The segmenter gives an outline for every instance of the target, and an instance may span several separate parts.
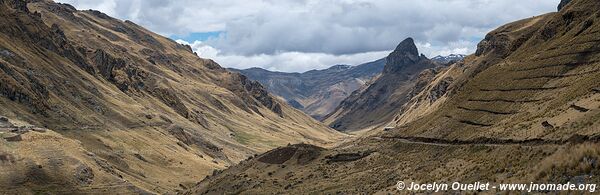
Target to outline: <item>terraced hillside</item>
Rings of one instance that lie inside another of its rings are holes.
[[[190,48],[153,33],[129,21],[120,21],[97,11],[79,11],[69,5],[45,1],[0,0],[0,108],[0,181],[1,193],[25,194],[39,192],[62,193],[171,193],[190,187],[203,177],[258,153],[283,145],[302,142],[323,145],[336,141],[342,135],[273,97],[258,83],[249,80],[240,74],[228,72],[213,61],[197,57]]]
[[[303,145],[296,145],[280,148],[243,162],[218,174],[205,179],[188,193],[298,193],[394,193],[396,181],[428,183],[427,182],[460,181],[464,183],[483,181],[494,183],[598,183],[600,152],[600,65],[600,54],[598,37],[600,30],[600,2],[592,0],[562,1],[560,11],[507,24],[491,32],[481,41],[475,54],[435,74],[422,90],[395,112],[397,128],[384,131],[329,149]],[[490,191],[482,193],[494,194],[498,192]]]
[[[565,138],[577,133],[587,135],[595,132],[594,124],[598,121],[598,113],[594,111],[598,106],[598,94],[593,90],[598,87],[600,72],[598,62],[597,33],[595,29],[596,10],[582,9],[575,3],[557,14],[549,14],[508,24],[492,32],[480,43],[476,54],[463,63],[456,64],[450,69],[461,69],[466,73],[449,78],[454,81],[449,84],[444,105],[426,118],[428,123],[420,120],[407,124],[410,128],[403,132],[408,134],[449,138],[498,137],[519,139],[528,138]]]

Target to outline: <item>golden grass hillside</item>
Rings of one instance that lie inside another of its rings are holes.
[[[495,183],[581,183],[596,184],[600,181],[597,175],[600,170],[597,160],[600,156],[597,148],[600,141],[600,51],[598,47],[600,28],[600,2],[592,0],[574,0],[564,6],[560,11],[507,24],[491,32],[479,44],[476,54],[467,57],[464,61],[438,71],[435,75],[423,71],[421,75],[433,79],[403,105],[396,109],[390,122],[398,127],[374,133],[329,149],[317,148],[305,145],[294,145],[273,150],[229,168],[221,173],[203,180],[195,188],[188,190],[188,194],[254,193],[327,194],[366,194],[411,193],[396,190],[395,185],[398,181],[427,183],[459,181],[465,183],[480,181]],[[522,192],[492,191],[482,192],[460,192],[467,194],[509,194]],[[536,195],[548,192],[536,191]]]
[[[97,11],[78,11],[70,5],[44,1],[1,0],[0,5],[0,89],[0,115],[12,120],[20,121],[49,130],[44,134],[25,132],[23,142],[12,143],[14,163],[3,164],[2,169],[17,171],[13,174],[23,174],[40,164],[39,172],[48,172],[47,160],[60,165],[53,171],[69,173],[75,165],[87,166],[95,176],[91,182],[65,186],[61,190],[78,189],[83,191],[103,187],[101,181],[107,178],[127,181],[131,187],[112,189],[116,192],[129,193],[133,189],[155,193],[167,193],[185,189],[212,172],[226,167],[261,152],[283,145],[302,142],[325,146],[344,136],[274,98],[260,85],[239,74],[229,72],[211,60],[199,58],[190,48],[151,32],[131,22],[117,20]],[[48,189],[46,184],[56,181],[73,181],[72,174],[56,174],[40,181],[20,180],[3,174],[0,184],[19,187],[25,193]],[[47,159],[37,150],[41,148],[57,148],[52,144],[65,144],[64,158]],[[107,172],[99,168],[98,161],[108,164],[115,172]],[[39,137],[51,141],[29,142],[29,137]],[[26,160],[34,163],[23,164]]]

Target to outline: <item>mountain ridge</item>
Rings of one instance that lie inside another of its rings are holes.
[[[271,71],[261,68],[255,67],[242,70],[231,68],[229,70],[242,73],[251,79],[257,81],[266,86],[267,90],[287,101],[292,106],[303,111],[316,119],[321,120],[333,111],[341,102],[355,91],[364,87],[381,73],[385,64],[385,58],[374,61],[354,66],[350,65],[334,65],[325,69],[315,70],[311,70],[300,73],[294,72],[285,72]],[[446,56],[438,56],[430,60],[440,64],[446,64],[462,60],[466,56],[461,54],[453,54]],[[304,87],[301,83],[312,83]],[[323,80],[332,80],[335,82],[323,81]],[[338,73],[342,75],[330,74],[332,73]],[[324,85],[319,83],[325,83]]]
[[[435,62],[420,54],[412,38],[407,38],[398,45],[394,51],[390,53],[386,60],[386,64],[381,75],[376,78],[369,86],[357,91],[343,101],[336,109],[336,110],[325,117],[324,122],[334,128],[343,131],[354,131],[371,128],[383,125],[393,120],[394,112],[399,109],[406,102],[411,98],[412,94],[417,93],[423,86],[423,82],[430,81],[432,74],[421,74],[423,70],[440,68],[444,66]]]
[[[0,4],[0,75],[0,120],[0,157],[1,161],[0,186],[11,191],[26,194],[42,191],[61,193],[170,193],[184,189],[203,177],[263,151],[290,143],[305,142],[325,146],[346,136],[323,125],[271,95],[258,83],[242,75],[230,72],[211,60],[199,58],[190,47],[153,33],[132,22],[115,19],[97,11],[89,10],[78,11],[72,6],[45,0],[30,1],[2,0]]]
[[[600,76],[600,55],[597,36],[600,31],[600,2],[592,0],[572,0],[558,12],[554,12],[509,23],[489,32],[478,45],[477,52],[461,61],[432,72],[428,69],[421,73],[430,75],[431,80],[423,83],[422,89],[402,106],[393,110],[394,119],[390,128],[378,129],[365,136],[329,149],[315,148],[308,145],[294,145],[273,150],[208,178],[186,193],[308,193],[368,194],[412,193],[408,191],[397,191],[397,182],[425,183],[433,181],[488,182],[492,184],[537,182],[542,183],[598,183],[600,178],[588,176],[599,174],[600,167],[594,163],[600,156],[598,137],[600,137],[600,94],[597,90]],[[480,193],[514,193],[494,189]],[[537,191],[531,193],[548,193],[548,191]],[[236,179],[244,177],[252,180]]]
[[[251,68],[243,70],[229,69],[235,72],[239,72],[260,83],[266,86],[267,90],[280,97],[296,108],[302,110],[317,119],[320,119],[338,105],[340,101],[356,90],[363,86],[383,70],[384,59],[374,61],[355,66],[345,65],[335,65],[326,69],[318,70],[311,70],[301,73],[290,73],[269,71],[261,68]]]

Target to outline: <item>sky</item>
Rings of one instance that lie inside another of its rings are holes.
[[[200,57],[213,59],[224,67],[241,68],[259,67],[274,71],[293,72],[301,72],[314,69],[323,69],[336,64],[356,65],[386,57],[398,43],[408,37],[413,37],[421,53],[429,57],[453,54],[472,54],[476,49],[476,45],[490,31],[506,23],[555,11],[560,0],[368,0],[58,0],[58,2],[68,3],[79,9],[92,9],[101,11],[113,17],[134,22],[162,35],[182,43],[191,45]]]

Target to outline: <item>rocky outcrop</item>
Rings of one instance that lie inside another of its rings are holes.
[[[414,64],[421,60],[416,46],[412,38],[407,38],[398,45],[395,50],[386,57],[386,64],[383,71],[383,74],[396,73],[400,72],[409,65]]]
[[[327,116],[324,121],[332,127],[339,130],[358,130],[364,128],[371,128],[377,125],[381,125],[392,121],[396,112],[399,112],[402,106],[423,89],[434,75],[434,70],[430,70],[428,75],[426,70],[442,66],[419,54],[412,38],[407,38],[399,44],[396,48],[386,59],[386,63],[382,74],[367,87],[363,90],[357,91],[341,102],[334,112]]]
[[[561,1],[558,6],[557,9],[559,11],[561,11],[563,7],[564,7],[572,1],[570,0],[561,0]]]
[[[140,90],[146,85],[144,81],[148,76],[148,73],[144,70],[134,65],[128,64],[124,59],[115,57],[109,53],[101,49],[98,49],[90,55],[90,60],[93,65],[89,73],[94,75],[96,74],[100,74],[100,76],[114,84],[123,92],[128,92],[128,90]]]
[[[442,96],[448,92],[448,89],[451,84],[454,80],[452,77],[445,77],[442,81],[435,85],[434,85],[432,89],[429,93],[429,98],[430,103],[432,103],[439,99]]]
[[[281,117],[283,117],[283,112],[279,103],[280,102],[276,102],[274,98],[269,95],[268,93],[259,82],[250,80],[245,76],[240,74],[238,74],[240,80],[242,85],[245,90],[246,93],[248,93],[259,102],[264,106],[280,116]]]
[[[185,105],[181,99],[175,94],[177,94],[173,89],[163,88],[158,87],[149,90],[152,95],[157,98],[162,102],[173,109],[180,115],[185,118],[189,118],[189,110]]]
[[[10,64],[4,64],[0,62],[0,95],[1,95],[11,100],[30,106],[36,112],[42,114],[46,112],[49,107],[47,100],[49,96],[49,92],[47,88],[40,79],[30,72],[23,72]]]
[[[115,77],[116,75],[112,73],[114,68],[120,69],[125,68],[126,64],[125,60],[119,58],[115,58],[101,49],[97,49],[94,53],[92,59],[95,66],[99,73],[106,79],[110,80],[114,80]],[[92,74],[94,74],[93,71]]]

